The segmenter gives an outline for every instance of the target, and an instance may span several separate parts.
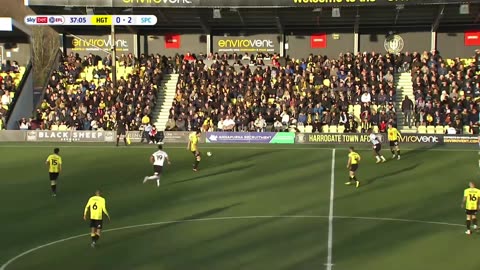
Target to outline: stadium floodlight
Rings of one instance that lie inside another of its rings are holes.
[[[459,8],[459,13],[462,15],[468,15],[469,13],[469,4],[461,4]]]
[[[214,9],[213,12],[213,18],[216,19],[220,19],[222,18],[221,11],[220,9]]]
[[[340,10],[340,8],[332,8],[332,17],[337,18],[341,17]]]

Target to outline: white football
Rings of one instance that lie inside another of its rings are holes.
[[[212,153],[211,152],[207,152],[207,156],[212,156]]]

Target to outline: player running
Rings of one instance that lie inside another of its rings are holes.
[[[90,197],[85,207],[84,212],[83,219],[87,221],[87,212],[90,212],[90,217],[91,239],[92,239],[91,246],[95,247],[100,237],[103,224],[103,214],[105,214],[110,221],[110,217],[106,207],[106,203],[105,199],[101,195],[100,190],[97,190],[94,196]]]
[[[377,162],[376,160],[377,165],[378,163],[385,162],[386,160],[382,154],[380,153],[381,149],[381,143],[377,135],[373,133],[372,129],[369,129],[368,132],[370,139],[371,143],[373,144],[373,148]]]
[[[471,230],[471,224],[473,224],[473,230],[477,229],[477,219],[476,217],[479,206],[480,192],[480,190],[476,188],[474,183],[473,182],[469,182],[469,188],[465,189],[464,191],[464,195],[461,206],[462,208],[465,207],[466,219],[466,225],[467,229],[466,234],[469,235],[472,233]]]
[[[196,172],[198,171],[198,167],[201,160],[201,154],[198,149],[198,144],[199,138],[201,135],[201,131],[199,130],[195,131],[197,132],[192,132],[189,136],[189,141],[187,146],[187,150],[191,151],[195,158],[194,164],[193,167],[193,171]]]
[[[121,137],[123,137],[123,140],[125,144],[126,147],[127,145],[127,140],[126,133],[128,130],[128,125],[126,120],[124,116],[122,115],[121,114],[120,119],[117,120],[116,126],[117,131],[116,146],[119,146],[119,142]]]
[[[143,183],[145,183],[150,180],[156,180],[158,188],[160,185],[160,179],[165,161],[167,161],[168,165],[172,164],[171,163],[170,161],[167,153],[163,151],[163,146],[159,144],[158,148],[159,150],[153,153],[150,157],[150,161],[153,165],[154,175],[152,176],[146,176],[143,181]]]
[[[60,150],[59,148],[55,148],[53,152],[55,152],[54,153],[48,156],[46,161],[45,163],[48,167],[49,175],[51,186],[52,196],[56,198],[57,192],[56,188],[57,186],[57,180],[61,171],[62,171],[62,159],[59,155]]]
[[[399,136],[401,135],[397,128],[394,127],[392,123],[389,123],[388,126],[388,138],[390,145],[390,149],[393,155],[393,159],[397,158],[397,160],[400,160],[400,152],[398,140]]]
[[[355,152],[354,147],[350,147],[349,150],[348,158],[347,169],[349,169],[349,181],[344,184],[349,185],[355,184],[357,188],[360,186],[360,182],[356,178],[356,172],[358,168],[361,158],[359,154]]]

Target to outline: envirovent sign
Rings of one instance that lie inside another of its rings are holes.
[[[240,36],[230,36],[226,37],[220,36],[214,36],[213,39],[214,51],[221,53],[225,52],[230,53],[234,52],[241,53],[253,53],[260,52],[271,53],[279,51],[279,42],[280,38],[276,35],[266,34],[267,35]]]

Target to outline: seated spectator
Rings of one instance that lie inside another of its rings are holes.
[[[236,131],[234,130],[235,128],[235,123],[233,119],[232,119],[228,116],[226,116],[225,120],[223,122],[223,130],[226,131]]]

